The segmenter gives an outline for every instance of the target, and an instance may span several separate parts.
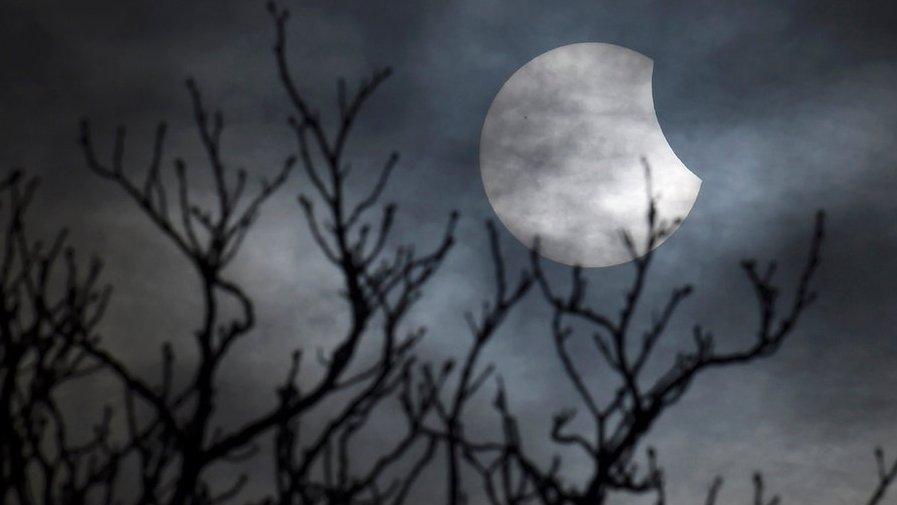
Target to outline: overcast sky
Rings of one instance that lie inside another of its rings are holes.
[[[654,60],[654,98],[659,122],[678,157],[704,181],[688,221],[659,250],[653,293],[690,281],[698,288],[679,316],[681,330],[701,320],[728,344],[751,338],[754,311],[737,261],[748,256],[781,258],[784,276],[802,258],[815,208],[829,212],[829,233],[817,285],[822,297],[781,351],[769,361],[705,375],[650,435],[668,472],[671,503],[695,503],[715,474],[727,477],[726,498],[747,501],[751,471],[762,467],[787,503],[840,504],[863,497],[874,481],[873,446],[882,444],[897,456],[897,313],[893,310],[897,289],[897,83],[897,11],[885,5],[815,2],[509,1],[489,0],[358,2],[320,0],[291,4],[290,47],[298,79],[313,101],[332,100],[336,77],[356,79],[381,66],[392,65],[396,72],[375,98],[358,128],[351,153],[362,167],[398,149],[403,157],[388,196],[400,202],[400,234],[408,240],[431,241],[451,208],[462,211],[461,241],[415,318],[433,327],[426,349],[435,356],[449,355],[467,342],[459,315],[482,295],[489,266],[481,222],[492,216],[477,167],[477,142],[488,105],[506,79],[525,62],[550,49],[575,42],[609,42],[637,50]],[[118,290],[104,331],[109,346],[129,354],[133,364],[151,370],[159,336],[189,335],[194,304],[188,267],[115,188],[89,174],[75,144],[78,117],[89,114],[106,142],[115,123],[129,124],[129,161],[138,163],[147,157],[155,121],[170,121],[171,153],[201,160],[182,79],[191,74],[230,121],[224,138],[234,164],[270,174],[294,148],[284,121],[289,109],[276,80],[270,49],[273,32],[262,2],[154,2],[5,0],[0,7],[0,166],[23,166],[45,178],[34,225],[46,229],[69,225],[79,249],[107,259],[106,277]],[[260,329],[238,359],[225,392],[242,400],[223,406],[232,415],[273,402],[271,384],[282,377],[285,352],[299,344],[324,345],[338,323],[335,277],[315,254],[294,200],[308,181],[296,176],[266,211],[235,270],[259,301]],[[508,324],[489,353],[511,386],[511,404],[528,419],[530,433],[544,435],[551,416],[526,416],[574,402],[551,351],[545,310],[535,296]],[[629,267],[594,270],[595,302],[616,309]],[[502,240],[515,263],[526,256],[522,246],[503,229]],[[686,331],[680,343],[673,336],[666,351],[691,341]]]

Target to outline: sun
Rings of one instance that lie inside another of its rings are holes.
[[[498,217],[516,238],[530,248],[539,237],[539,252],[547,258],[569,265],[600,267],[625,263],[632,259],[622,239],[621,231],[629,232],[637,241],[647,235],[647,197],[643,161],[651,165],[652,197],[656,199],[658,217],[670,222],[687,217],[699,193],[702,181],[681,162],[667,142],[656,117],[652,89],[653,60],[635,51],[606,43],[578,43],[551,50],[531,60],[509,78],[490,105],[481,133],[479,151],[480,169],[487,196]]]

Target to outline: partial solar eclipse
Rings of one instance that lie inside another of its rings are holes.
[[[701,180],[680,161],[667,142],[655,114],[652,90],[653,60],[635,51],[606,43],[580,43],[560,47],[536,57],[514,73],[502,87],[489,108],[480,137],[479,163],[487,197],[501,221],[517,239],[530,248],[538,236],[540,254],[559,263],[601,268],[631,261],[620,232],[627,230],[638,243],[643,243],[648,231],[646,179],[641,159],[646,159],[651,168],[651,184],[659,218],[669,221],[686,218],[700,192]]]

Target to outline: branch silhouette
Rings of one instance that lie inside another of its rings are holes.
[[[111,290],[99,284],[100,261],[94,260],[84,269],[66,243],[67,231],[62,229],[48,244],[28,236],[26,214],[33,198],[39,181],[15,169],[0,181],[0,200],[5,216],[0,277],[0,443],[0,498],[11,503],[80,503],[109,496],[126,448],[114,447],[109,439],[111,412],[108,408],[99,414],[91,436],[85,441],[71,434],[77,423],[66,416],[60,404],[60,391],[69,384],[102,373],[103,366],[90,360],[83,347],[94,345],[98,338],[93,332],[106,310]]]
[[[565,295],[559,294],[543,270],[537,248],[531,254],[532,271],[545,300],[553,310],[550,326],[556,352],[566,376],[589,415],[593,429],[591,433],[569,432],[569,425],[576,415],[576,410],[563,411],[554,415],[550,438],[556,444],[575,448],[591,461],[592,473],[582,486],[574,486],[562,477],[559,458],[548,468],[542,468],[526,453],[519,435],[517,418],[510,410],[502,387],[494,403],[502,421],[504,440],[488,443],[465,441],[470,460],[483,479],[492,503],[603,504],[611,493],[656,494],[658,503],[665,502],[663,473],[653,447],[646,450],[646,470],[641,471],[635,461],[636,452],[657,420],[682,397],[697,376],[709,369],[747,363],[774,354],[791,332],[800,317],[817,296],[810,290],[810,282],[817,268],[824,232],[824,215],[817,214],[806,261],[799,275],[792,300],[782,309],[779,303],[781,288],[773,282],[777,263],[771,262],[761,269],[755,260],[744,260],[742,268],[756,296],[759,314],[754,340],[739,351],[716,352],[712,333],[697,324],[693,328],[694,350],[678,352],[671,367],[654,379],[645,379],[644,368],[681,303],[694,291],[688,284],[672,290],[664,306],[654,316],[647,331],[637,336],[632,329],[633,321],[641,307],[655,246],[670,233],[678,222],[668,223],[659,219],[650,184],[650,169],[645,164],[648,183],[647,232],[644,244],[636,244],[630,234],[623,233],[622,238],[631,255],[635,272],[620,309],[615,315],[585,304],[588,284],[580,267],[571,268],[570,291]],[[600,399],[571,355],[568,346],[574,335],[569,319],[586,323],[591,329],[589,340],[617,381],[614,393],[607,398]],[[447,429],[447,436],[453,440],[458,430]],[[762,496],[762,479],[758,478],[758,496]],[[515,474],[519,480],[512,486],[510,476]],[[710,496],[715,497],[718,485],[713,485]]]

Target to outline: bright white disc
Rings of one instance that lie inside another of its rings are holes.
[[[615,265],[632,260],[620,236],[625,229],[641,244],[646,234],[647,196],[642,156],[648,161],[659,218],[669,220],[686,217],[699,193],[701,182],[675,155],[663,135],[655,114],[652,92],[653,61],[636,51],[605,43],[581,43],[561,47],[540,55],[518,70],[503,86],[488,111],[481,134],[479,160],[486,193],[493,208],[509,231],[529,248],[539,236],[541,255],[564,264],[594,267]]]

